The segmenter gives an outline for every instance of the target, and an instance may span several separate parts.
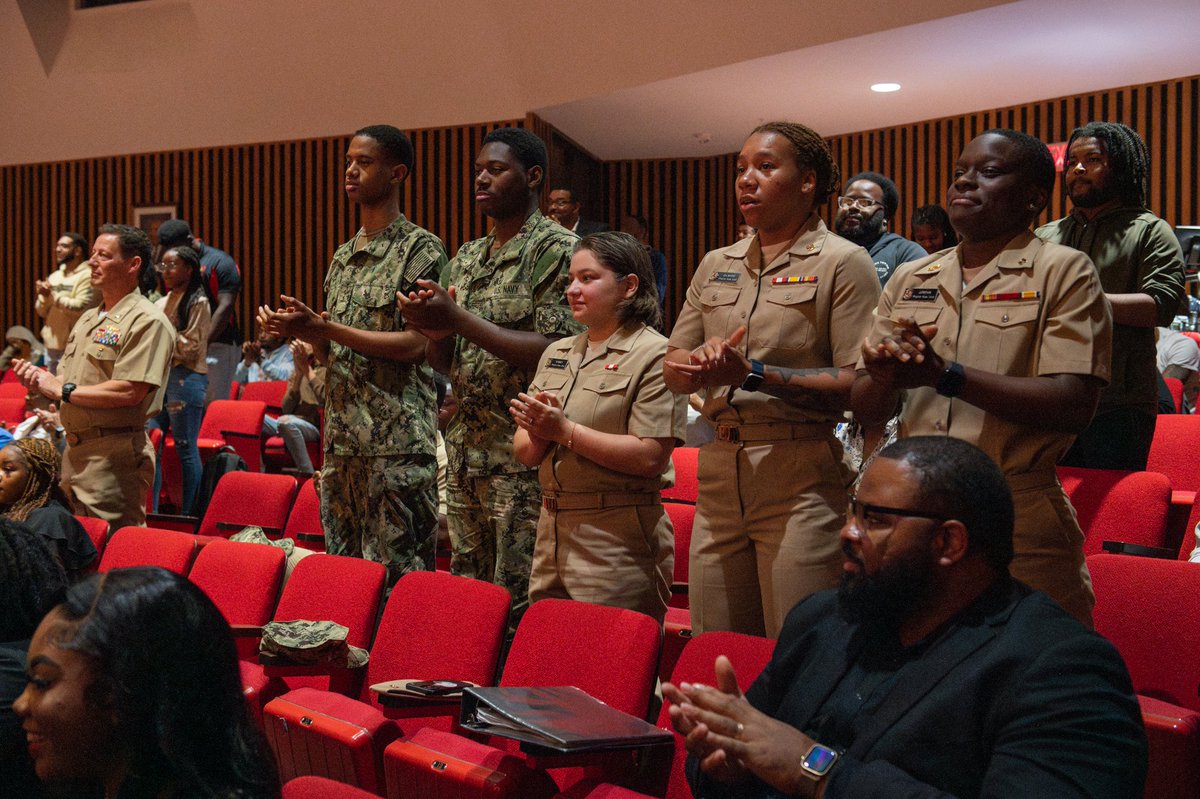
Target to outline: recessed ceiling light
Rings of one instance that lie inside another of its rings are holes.
[[[877,83],[870,86],[870,89],[875,92],[882,93],[887,93],[899,91],[901,89],[901,85],[897,83]]]

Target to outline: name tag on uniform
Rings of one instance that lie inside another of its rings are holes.
[[[546,363],[546,368],[555,369],[565,369],[568,365],[568,360],[563,358],[549,358]]]
[[[816,284],[819,276],[813,275],[808,276],[786,276],[776,277],[771,279],[771,285],[777,285],[808,284]]]
[[[120,329],[107,326],[104,326],[97,329],[93,335],[92,342],[107,346],[115,346],[119,343],[121,334]]]
[[[903,293],[901,299],[906,301],[933,302],[937,300],[939,296],[939,288],[906,288]]]
[[[1025,300],[1033,300],[1041,298],[1041,291],[1032,290],[1031,291],[1013,292],[984,294],[981,298],[981,302],[995,302]]]
[[[740,277],[740,273],[736,272],[718,272],[712,277],[713,282],[727,284],[735,284],[739,282]]]

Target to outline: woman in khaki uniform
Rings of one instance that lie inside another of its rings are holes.
[[[833,430],[843,418],[861,339],[868,330],[880,289],[872,260],[864,249],[830,232],[815,211],[839,188],[838,170],[826,143],[813,131],[796,123],[775,122],[762,125],[749,136],[737,160],[736,196],[745,221],[756,229],[756,235],[707,254],[697,269],[669,343],[665,379],[672,391],[685,395],[699,391],[704,398],[703,413],[717,428],[717,440],[700,448],[699,491],[691,548],[689,600],[694,631],[727,630],[776,638],[786,615],[801,598],[837,583],[843,561],[838,536],[844,517],[851,474]]]
[[[671,453],[684,436],[687,398],[669,393],[661,375],[667,340],[653,329],[661,318],[648,250],[629,234],[606,232],[583,238],[572,257],[567,295],[574,318],[589,329],[583,334],[554,342],[546,350],[528,393],[519,394],[509,409],[519,428],[514,437],[514,454],[528,466],[538,465],[543,498],[530,581],[530,602],[553,596],[639,610],[661,621],[665,614],[673,569],[674,532],[660,500],[660,490],[673,484]]]

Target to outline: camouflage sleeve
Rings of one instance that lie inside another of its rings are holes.
[[[556,237],[547,241],[547,245],[538,251],[532,273],[534,312],[534,330],[547,337],[559,338],[581,332],[583,328],[573,318],[566,300],[565,293],[568,286],[568,272],[575,241],[574,237]]]

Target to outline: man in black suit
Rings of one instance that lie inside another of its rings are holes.
[[[609,230],[608,226],[602,223],[581,218],[581,203],[573,194],[572,190],[567,188],[554,188],[549,195],[549,215],[557,221],[560,225],[582,237],[595,233]]]
[[[716,687],[695,684],[663,685],[674,727],[687,738],[689,780],[697,797],[963,797],[1139,797],[1146,773],[1146,739],[1126,668],[1111,643],[1085,628],[1045,596],[1010,578],[1013,514],[1010,491],[999,468],[975,446],[949,437],[914,437],[891,444],[866,469],[841,534],[846,560],[841,589],[811,595],[789,613],[771,662],[743,697],[728,659],[716,659]]]

